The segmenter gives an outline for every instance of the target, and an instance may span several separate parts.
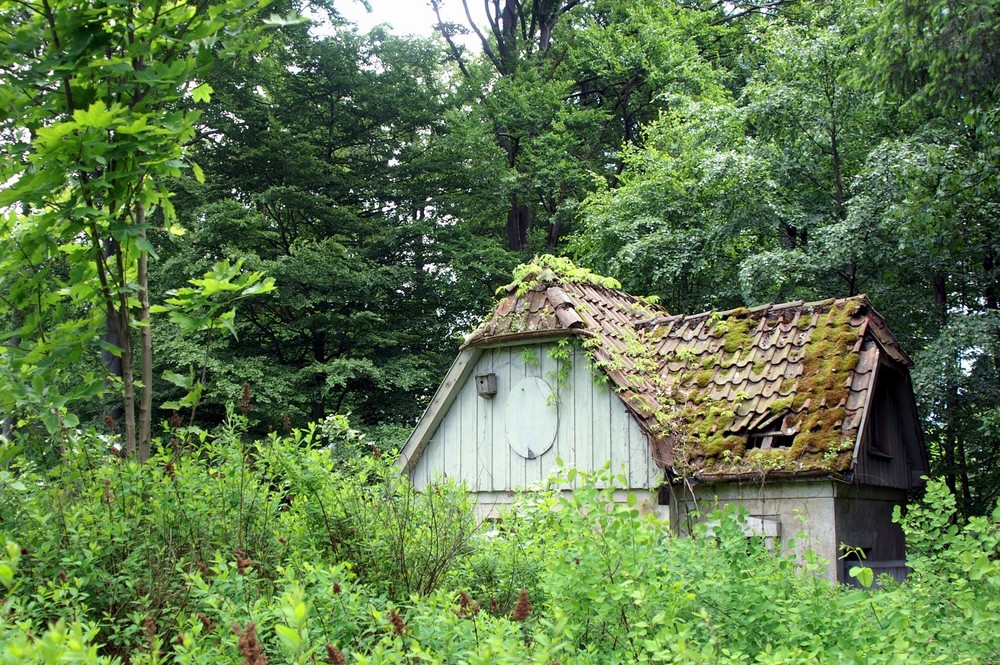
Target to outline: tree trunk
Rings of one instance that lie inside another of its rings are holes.
[[[108,311],[105,320],[105,330],[101,340],[106,344],[120,349],[124,347],[119,330],[120,326],[117,319],[117,314],[113,311]],[[122,357],[105,348],[101,350],[101,363],[107,372],[109,376],[123,379]],[[113,239],[108,239],[104,244],[102,253],[105,263],[115,255],[117,244]],[[124,415],[124,406],[119,402],[114,407],[108,415],[115,424],[120,423]]]
[[[531,221],[531,213],[528,207],[519,203],[516,195],[511,195],[511,207],[508,212],[507,229],[507,241],[508,249],[515,251],[523,251],[527,245],[527,233],[530,227]]]
[[[325,417],[325,399],[327,372],[315,372],[313,375],[313,380],[315,396],[311,404],[311,419],[317,421]],[[326,334],[322,331],[314,331],[312,337],[312,344],[313,360],[318,364],[324,364],[326,360]]]
[[[957,387],[952,379],[948,377],[945,388],[945,400],[944,426],[942,432],[943,472],[946,484],[953,495],[957,497],[958,486],[956,472],[957,468],[956,459],[954,420],[957,416]],[[944,274],[937,273],[932,277],[932,286],[941,331],[946,326],[948,319],[947,286]],[[949,359],[949,362],[957,362],[957,359]]]
[[[125,446],[124,450],[127,457],[134,458],[137,452],[137,439],[134,390],[134,356],[132,350],[127,318],[127,310],[121,312],[117,311],[112,314],[117,317],[119,322],[119,328],[122,333],[122,350],[121,359],[122,373]]]
[[[5,413],[0,430],[0,443],[10,440],[12,435],[15,421],[15,417],[14,413]],[[13,337],[8,341],[8,346],[14,348],[20,346],[22,338],[18,335]],[[19,323],[15,321],[15,330],[19,327]],[[15,316],[17,315],[15,309]]]
[[[846,197],[844,183],[842,164],[839,148],[838,134],[836,124],[832,124],[828,131],[831,142],[831,147],[832,163],[835,181],[835,194],[836,214],[839,220],[846,221],[848,213],[846,206]]]
[[[148,253],[142,250],[138,258],[137,278],[139,293],[139,306],[138,319],[140,334],[140,364],[141,392],[139,411],[139,424],[137,453],[140,462],[144,462],[150,457],[150,446],[152,411],[152,346],[150,320],[148,282]],[[144,206],[140,203],[136,203],[136,226],[143,227],[145,222]],[[143,228],[140,237],[145,238],[145,232]]]

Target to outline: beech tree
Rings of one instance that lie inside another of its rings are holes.
[[[511,251],[523,252],[544,246],[548,252],[560,246],[578,216],[580,203],[600,179],[613,185],[622,169],[621,148],[642,145],[645,127],[681,92],[711,91],[716,85],[699,41],[711,30],[712,13],[689,10],[680,5],[652,1],[624,2],[617,0],[509,0],[485,3],[487,25],[481,28],[473,22],[468,0],[461,0],[468,20],[466,27],[443,22],[438,0],[431,3],[438,13],[438,30],[445,38],[451,58],[461,72],[464,93],[470,98],[469,118],[490,133],[501,152],[505,178],[481,195],[485,201],[504,199],[506,245]],[[462,29],[474,32],[482,47],[482,56],[470,57],[453,38]]]

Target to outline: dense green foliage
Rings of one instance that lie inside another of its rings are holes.
[[[872,591],[832,585],[809,574],[825,562],[808,559],[804,565],[745,537],[737,514],[718,514],[714,534],[675,539],[662,523],[627,504],[613,504],[606,478],[587,478],[572,494],[549,490],[525,495],[502,524],[475,528],[468,500],[461,489],[443,484],[415,494],[382,459],[361,455],[345,466],[338,449],[358,442],[342,420],[253,445],[242,442],[238,416],[216,438],[194,442],[184,434],[144,465],[102,456],[87,437],[77,439],[65,465],[46,473],[23,464],[1,470],[0,538],[9,543],[0,559],[0,662],[256,663],[260,649],[271,663],[344,662],[594,663],[627,662],[994,662],[1000,655],[1000,637],[991,627],[1000,608],[1000,510],[960,527],[953,522],[955,501],[942,484],[932,484],[926,500],[905,518],[913,574],[907,584]]]
[[[0,545],[0,662],[271,663],[998,662],[1000,600],[1000,182],[1000,14],[995,0],[947,1],[540,0],[488,2],[490,25],[476,28],[482,51],[467,53],[453,40],[462,26],[440,24],[433,40],[360,33],[339,19],[334,2],[307,6],[329,24],[322,32],[288,14],[307,3],[171,0],[133,3],[0,0]],[[391,455],[431,396],[458,344],[520,262],[539,252],[568,256],[679,313],[867,292],[916,361],[913,378],[937,482],[904,518],[911,579],[872,590],[833,587],[809,575],[825,561],[796,561],[744,537],[737,515],[719,515],[715,533],[681,540],[630,506],[613,504],[597,478],[571,494],[548,490],[525,495],[501,525],[477,526],[462,488],[444,484],[416,494],[390,464]]]
[[[122,420],[125,450],[144,459],[149,453],[152,419],[152,362],[148,261],[157,254],[150,240],[147,219],[157,215],[170,233],[180,234],[168,182],[180,176],[189,158],[187,146],[196,133],[199,111],[181,103],[186,98],[201,105],[211,100],[211,86],[196,79],[214,59],[257,50],[265,44],[256,15],[267,2],[233,0],[208,7],[194,3],[47,3],[3,2],[0,6],[0,20],[7,27],[0,37],[0,100],[4,113],[0,128],[0,208],[0,279],[4,292],[0,313],[5,318],[6,359],[0,371],[0,406],[6,417],[15,409],[27,426],[41,422],[50,435],[78,424],[80,403],[93,399],[110,377],[120,396],[113,418]],[[108,376],[98,369],[98,348]]]
[[[168,418],[211,429],[225,419],[227,403],[245,402],[250,431],[259,437],[349,411],[362,429],[400,434],[413,424],[454,355],[457,338],[489,309],[492,294],[533,252],[566,255],[679,313],[867,292],[916,361],[913,377],[935,474],[943,474],[965,515],[986,513],[1000,494],[1000,262],[997,255],[1000,20],[993,0],[869,3],[559,0],[490,3],[488,25],[473,28],[482,50],[468,52],[454,39],[464,26],[440,23],[434,39],[402,38],[380,29],[361,35],[336,14],[336,1],[309,8],[325,29],[282,17],[301,2],[186,1],[135,5],[3,2],[0,143],[0,315],[4,332],[0,384],[3,433],[46,464],[55,463],[77,424],[101,428],[141,458]]]

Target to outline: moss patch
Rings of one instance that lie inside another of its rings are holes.
[[[822,468],[841,470],[849,467],[854,435],[843,433],[844,405],[850,392],[850,382],[859,359],[853,348],[858,340],[858,331],[850,322],[860,303],[851,301],[816,310],[816,322],[803,349],[801,361],[803,373],[790,387],[793,394],[772,401],[768,408],[772,414],[793,413],[788,425],[799,429],[790,447],[764,450],[746,448],[746,433],[735,434],[726,429],[732,425],[734,415],[732,411],[723,412],[706,400],[708,386],[715,373],[708,368],[718,354],[698,358],[701,370],[689,369],[681,374],[682,385],[689,386],[688,407],[680,413],[681,431],[686,437],[677,458],[681,471],[687,463],[689,468],[722,473],[785,471]],[[706,325],[710,327],[712,337],[721,340],[720,350],[721,358],[736,358],[756,344],[757,321],[745,314],[721,319],[710,317]],[[751,367],[751,374],[759,377],[767,372],[766,362],[759,361]],[[808,328],[806,317],[813,313],[803,312],[802,328]]]
[[[772,414],[778,414],[790,410],[793,402],[793,397],[789,396],[789,397],[779,399],[772,402],[769,408]]]
[[[712,380],[715,374],[714,370],[708,369],[710,370],[703,370],[695,373],[694,378],[695,383],[701,388],[705,388]]]
[[[728,331],[725,333],[723,347],[726,353],[732,353],[746,348],[754,343],[755,337],[752,333],[755,327],[754,322],[749,319],[740,319],[730,323]]]

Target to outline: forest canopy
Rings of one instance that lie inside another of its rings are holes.
[[[996,0],[492,0],[482,24],[445,22],[443,6],[468,8],[469,0],[429,0],[439,20],[429,39],[356,28],[339,13],[349,0],[0,0],[0,663],[264,663],[997,662],[1000,657],[1000,506],[1000,15]],[[576,471],[515,497],[504,522],[477,524],[467,488],[445,481],[416,492],[392,461],[470,331],[490,311],[497,287],[529,276],[534,255],[647,297],[676,314],[866,294],[915,362],[912,376],[933,476],[924,495],[894,515],[907,537],[907,582],[876,578],[857,547],[844,552],[854,586],[828,584],[814,575],[832,563],[746,536],[747,515],[728,509],[684,539],[615,490],[624,480]]]

